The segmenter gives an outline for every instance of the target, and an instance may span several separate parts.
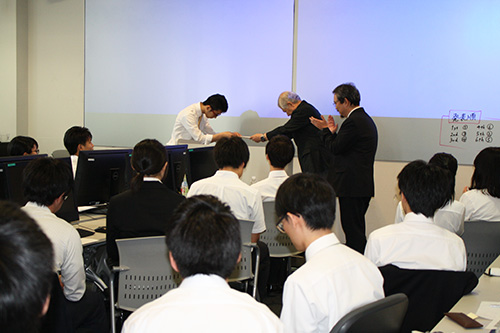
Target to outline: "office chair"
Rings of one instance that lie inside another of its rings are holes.
[[[260,255],[260,251],[258,247],[255,243],[251,243],[251,237],[254,221],[244,220],[239,220],[240,226],[240,230],[242,242],[241,261],[238,263],[228,279],[229,282],[244,281],[248,282],[249,280],[253,280],[253,286],[252,295],[255,299],[257,296],[257,289],[258,275]],[[252,273],[252,262],[251,251],[256,250],[255,273]],[[245,288],[246,290],[249,284],[245,284]]]
[[[404,294],[398,293],[376,301],[372,303],[362,306],[354,310],[342,317],[332,329],[329,333],[376,333],[380,332],[389,333],[399,333],[408,307],[408,297]]]
[[[133,311],[141,306],[162,296],[168,291],[177,287],[180,283],[182,279],[179,273],[175,272],[171,266],[167,254],[167,247],[165,241],[165,236],[156,236],[152,237],[147,237],[123,239],[116,239],[119,255],[120,265],[113,267],[113,272],[110,281],[110,312],[111,316],[112,332],[116,333],[115,308],[129,311]],[[115,273],[117,273],[119,278],[118,283],[118,292],[115,297]]]
[[[474,221],[464,222],[464,233],[462,237],[464,241],[467,253],[467,271],[475,273],[478,278],[484,273],[486,269],[500,254],[500,222]]]

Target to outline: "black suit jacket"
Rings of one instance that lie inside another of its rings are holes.
[[[309,119],[311,116],[316,118],[321,119],[319,111],[313,106],[305,101],[302,101],[293,112],[289,121],[282,126],[276,128],[265,134],[269,140],[276,135],[285,135],[294,140],[298,150],[298,157],[302,172],[308,172],[320,174],[325,173],[328,168],[329,154],[324,145],[321,139],[321,131],[311,124]]]
[[[108,208],[107,221],[106,243],[109,261],[112,265],[117,265],[119,257],[115,239],[165,235],[165,230],[174,210],[185,198],[181,195],[167,188],[165,185],[155,181],[144,181],[139,191],[134,193],[130,189],[111,198]]]
[[[333,155],[330,169],[328,175],[328,179],[335,189],[337,196],[342,197],[372,197],[374,194],[374,189],[373,168],[378,139],[377,129],[375,124],[369,115],[365,112],[362,107],[353,111],[350,115],[343,123],[337,133],[332,134],[328,128],[322,130],[322,136],[324,143]]]

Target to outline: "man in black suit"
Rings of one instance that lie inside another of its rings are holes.
[[[374,194],[373,168],[378,138],[376,125],[368,114],[359,106],[360,100],[360,94],[357,88],[351,83],[340,85],[333,90],[335,106],[342,118],[346,118],[337,134],[338,126],[331,115],[325,120],[323,116],[321,120],[311,117],[311,123],[322,130],[322,140],[333,155],[328,175],[328,181],[332,184],[339,199],[342,226],[346,237],[346,245],[363,254],[366,245],[365,224],[365,215],[371,198]]]
[[[326,175],[328,167],[329,154],[321,140],[321,132],[309,122],[310,117],[320,120],[320,114],[316,108],[310,104],[300,99],[299,95],[293,92],[286,91],[280,94],[278,101],[278,105],[287,115],[291,117],[289,121],[284,124],[266,133],[259,133],[252,135],[250,139],[256,142],[265,142],[278,135],[285,135],[294,140],[297,147],[300,166],[303,172],[308,172],[322,175]]]

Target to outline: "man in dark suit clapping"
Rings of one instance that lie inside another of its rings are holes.
[[[341,84],[333,90],[335,106],[342,118],[346,118],[339,130],[331,114],[327,121],[322,115],[322,121],[311,117],[311,123],[322,130],[322,140],[333,155],[328,175],[328,180],[335,190],[339,199],[340,210],[342,226],[346,236],[346,245],[363,254],[366,245],[365,224],[365,214],[368,208],[370,200],[374,195],[373,165],[377,146],[378,137],[376,125],[360,105],[360,93],[353,83]]]

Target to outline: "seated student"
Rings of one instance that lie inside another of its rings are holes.
[[[249,150],[247,144],[239,137],[234,136],[230,138],[223,138],[218,141],[214,148],[214,158],[219,169],[214,176],[199,180],[193,183],[188,193],[188,197],[203,194],[209,194],[215,196],[225,203],[229,205],[236,218],[241,219],[254,221],[254,225],[252,230],[251,241],[259,246],[260,250],[260,254],[259,283],[258,288],[261,299],[265,298],[267,294],[267,284],[270,263],[268,246],[259,240],[260,234],[266,230],[262,201],[259,191],[248,185],[239,179],[241,177],[249,159]]]
[[[469,188],[465,188],[460,200],[465,206],[465,221],[491,221],[495,222],[500,221],[500,174],[499,170],[500,166],[500,147],[489,147],[482,150],[476,157],[474,161],[474,172],[472,176],[471,185]]]
[[[317,175],[308,173],[291,175],[280,187],[276,196],[276,212],[279,217],[278,229],[287,233],[297,249],[305,252],[306,263],[289,276],[285,283],[283,295],[283,305],[281,316],[286,332],[329,332],[339,319],[354,309],[384,297],[383,279],[377,267],[362,255],[342,244],[332,232],[336,206],[334,189],[324,179]]]
[[[170,145],[175,145],[179,143],[179,140],[193,140],[206,145],[215,142],[224,137],[230,137],[234,135],[241,136],[239,133],[227,132],[222,132],[218,133],[214,131],[207,119],[214,119],[228,110],[228,104],[224,95],[218,94],[210,95],[204,102],[195,103],[185,108],[177,115],[172,132],[171,138],[167,144]]]
[[[9,143],[7,147],[7,151],[9,156],[18,156],[35,155],[39,153],[39,146],[37,142],[34,138],[26,136],[15,136]]]
[[[73,126],[65,132],[64,139],[64,144],[71,157],[72,168],[73,172],[73,176],[75,176],[78,163],[78,156],[80,151],[93,150],[94,146],[92,142],[92,135],[88,128],[79,126]]]
[[[295,149],[291,140],[287,136],[279,135],[272,138],[267,144],[265,150],[266,158],[270,165],[269,177],[252,185],[252,187],[258,189],[261,195],[263,202],[274,201],[278,188],[288,177],[288,176],[284,169],[292,160],[295,153]]]
[[[455,178],[458,166],[457,160],[451,154],[445,153],[437,153],[429,160],[429,164],[438,166],[449,171],[450,178],[451,182],[450,185],[449,200],[445,206],[437,210],[434,216],[434,223],[460,236],[463,234],[464,230],[465,206],[461,202],[454,200],[455,188]],[[403,221],[405,215],[401,201],[400,201],[396,210],[395,223],[399,223]]]
[[[79,234],[73,226],[54,214],[61,208],[72,185],[73,181],[70,167],[62,161],[50,158],[39,158],[30,162],[26,167],[23,173],[24,196],[29,201],[22,209],[33,218],[51,241],[53,246],[55,259],[54,270],[60,272],[63,289],[66,300],[67,311],[75,328],[87,329],[93,332],[107,332],[107,318],[105,312],[103,296],[85,289],[85,271],[82,252],[82,245]]]
[[[49,305],[51,284],[53,273],[53,255],[52,244],[34,221],[15,204],[5,201],[0,203],[0,284],[1,288],[0,297],[0,327],[3,332],[38,332],[41,317],[46,313]]]
[[[403,269],[416,269],[466,271],[467,257],[463,240],[455,234],[435,224],[433,218],[436,211],[449,201],[450,177],[449,172],[439,167],[417,160],[406,165],[398,175],[398,184],[401,194],[403,208],[406,214],[402,223],[385,226],[372,232],[369,236],[365,252],[366,256],[379,267],[391,264]]]
[[[167,155],[164,146],[156,140],[146,139],[138,143],[134,148],[131,160],[132,167],[137,173],[132,180],[131,189],[112,197],[108,206],[106,242],[108,257],[111,265],[117,265],[119,261],[117,248],[115,240],[123,238],[141,237],[163,235],[168,222],[174,210],[185,198],[166,187],[162,182],[167,169]]]
[[[178,288],[170,291],[161,297],[139,308],[126,320],[122,332],[158,332],[168,330],[174,332],[283,332],[282,326],[277,317],[264,305],[259,303],[247,294],[232,289],[227,285],[227,280],[240,257],[241,244],[239,224],[227,205],[210,195],[191,197],[179,205],[166,232],[166,241],[172,267],[182,275],[184,279]]]

